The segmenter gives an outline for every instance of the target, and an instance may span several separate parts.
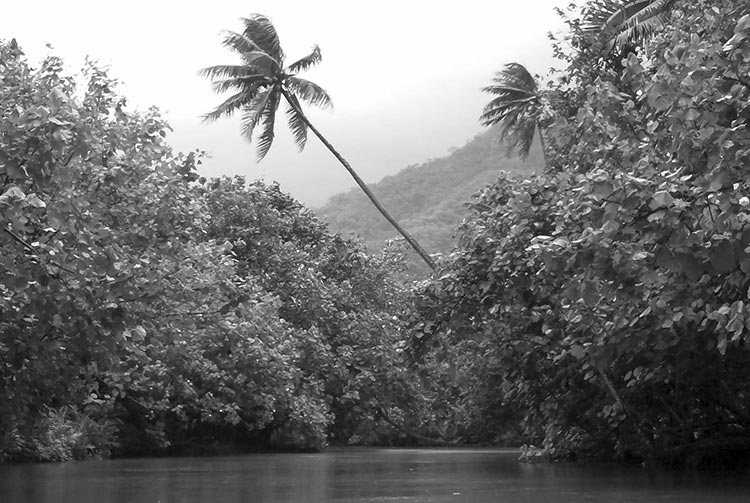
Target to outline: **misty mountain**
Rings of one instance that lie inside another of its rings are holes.
[[[538,145],[524,161],[515,156],[509,156],[506,147],[498,142],[496,130],[491,129],[475,137],[462,147],[454,149],[445,157],[429,160],[421,164],[409,166],[394,175],[386,177],[371,186],[372,190],[393,215],[424,247],[429,253],[446,252],[453,246],[455,232],[463,218],[467,215],[467,204],[478,190],[496,180],[500,171],[504,170],[512,176],[528,176],[541,170],[544,164]],[[359,188],[332,196],[326,205],[316,210],[319,217],[329,223],[331,230],[360,237],[371,251],[377,251],[383,248],[386,241],[400,236],[380,214]]]

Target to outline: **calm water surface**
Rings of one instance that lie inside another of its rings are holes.
[[[110,460],[60,464],[0,466],[0,503],[146,503],[242,503],[401,502],[539,503],[594,502],[681,503],[685,502],[750,503],[750,475],[731,475],[679,474],[632,467],[577,465],[526,465],[517,463],[517,453],[497,450],[371,449],[341,449],[315,454],[261,454],[230,457]]]

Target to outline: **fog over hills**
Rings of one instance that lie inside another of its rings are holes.
[[[468,211],[467,205],[477,191],[496,180],[501,169],[513,176],[529,176],[543,169],[542,155],[537,144],[525,161],[508,154],[506,147],[499,143],[497,131],[492,129],[476,136],[461,148],[456,148],[447,156],[407,167],[394,175],[383,178],[380,182],[371,185],[372,190],[393,215],[425,248],[429,253],[448,252],[453,245],[456,230]],[[319,217],[328,222],[333,231],[361,238],[372,252],[383,248],[386,241],[400,236],[378,212],[360,189],[356,188],[331,197],[326,205],[316,210]]]

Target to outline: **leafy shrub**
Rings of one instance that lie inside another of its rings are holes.
[[[96,421],[90,417],[70,407],[63,407],[58,409],[48,409],[41,414],[39,420],[23,433],[15,429],[5,434],[1,444],[6,460],[29,460],[45,462],[56,462],[94,458],[108,457],[112,449],[117,446],[116,436],[117,430],[116,425],[110,420]]]

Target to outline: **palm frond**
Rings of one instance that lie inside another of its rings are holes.
[[[223,116],[232,116],[234,112],[240,108],[246,103],[248,99],[245,93],[241,91],[229,97],[212,111],[203,116],[203,120],[209,122],[217,120]]]
[[[625,19],[623,23],[626,26],[633,26],[637,24],[642,23],[647,20],[661,15],[666,13],[672,8],[676,1],[677,0],[640,0],[632,2],[633,8],[638,9]]]
[[[269,57],[265,52],[259,51],[255,51],[247,53],[243,53],[241,57],[245,66],[270,75],[281,73],[281,68],[278,62],[272,58]]]
[[[492,126],[509,118],[512,122],[512,117],[517,114],[522,108],[535,103],[535,99],[518,100],[508,101],[497,99],[487,104],[479,118],[484,126]]]
[[[225,31],[225,33],[222,45],[239,54],[241,57],[245,66],[252,66],[256,67],[260,70],[270,74],[281,71],[282,62],[266,51],[253,40],[244,34],[240,34],[230,31]]]
[[[216,79],[237,78],[249,76],[255,74],[260,75],[260,72],[254,72],[245,65],[217,65],[205,68],[198,71],[198,74],[203,77],[211,79]]]
[[[237,53],[242,54],[257,52],[265,53],[253,40],[245,36],[244,34],[235,32],[230,30],[223,30],[223,36],[222,45],[227,48]],[[269,54],[268,58],[272,58]]]
[[[617,29],[626,24],[631,19],[655,0],[630,0],[623,3],[618,9],[613,12],[602,27],[602,31],[609,29]]]
[[[528,156],[533,141],[537,126],[536,109],[525,108],[514,106],[509,106],[487,110],[482,114],[483,122],[486,126],[500,125],[499,140],[507,145],[509,151],[515,150],[519,153],[520,157],[524,159]]]
[[[257,139],[256,144],[257,157],[258,161],[262,160],[269,151],[274,139],[274,132],[276,112],[280,101],[280,93],[275,89],[271,90],[263,108],[260,114],[260,119],[262,131]]]
[[[220,94],[234,89],[242,90],[248,94],[248,99],[252,98],[252,96],[258,89],[264,85],[271,85],[272,81],[264,76],[256,75],[252,75],[247,77],[235,78],[220,80],[212,82],[212,87],[215,93]]]
[[[247,18],[241,19],[245,26],[243,33],[245,37],[254,42],[262,51],[266,53],[278,62],[279,66],[283,65],[284,56],[276,30],[270,20],[266,17],[256,13]]]
[[[288,72],[294,74],[304,71],[317,64],[321,62],[322,58],[321,52],[319,46],[315,45],[313,48],[312,52],[308,55],[293,63],[288,67]]]
[[[325,90],[316,84],[310,81],[296,77],[288,77],[285,81],[287,88],[299,99],[311,105],[323,108],[327,108],[332,106],[331,98]]]
[[[496,96],[485,107],[480,119],[485,126],[493,125],[505,121],[512,121],[512,114],[522,108],[531,106],[538,102],[538,97],[536,81],[524,66],[517,63],[510,63],[493,78],[494,84],[483,88],[484,92]]]
[[[243,113],[241,121],[241,133],[248,141],[252,141],[252,136],[255,128],[261,119],[263,111],[265,108],[273,93],[272,88],[268,88],[254,96],[250,101],[242,106]]]
[[[513,127],[506,127],[501,129],[500,139],[506,143],[509,151],[516,150],[522,159],[526,159],[529,155],[536,131],[537,126],[536,121],[530,120],[524,120],[519,122]]]
[[[497,73],[493,79],[494,84],[482,89],[486,92],[495,94],[502,93],[516,93],[530,96],[536,94],[537,90],[536,82],[534,78],[523,65],[516,63],[510,63],[505,65],[504,69]]]
[[[199,71],[199,75],[212,78],[212,89],[218,94],[237,89],[244,89],[250,92],[255,90],[262,85],[269,85],[273,82],[270,77],[257,69],[240,65],[223,65],[205,68]]]
[[[486,105],[480,117],[482,124],[486,126],[492,126],[498,124],[504,123],[504,125],[511,126],[518,122],[518,117],[522,114],[523,107],[512,103],[508,104],[502,103],[498,103],[498,100],[494,100],[487,105]]]
[[[596,0],[591,2],[584,15],[583,30],[595,33],[613,33],[613,39],[610,45],[620,47],[633,44],[639,44],[651,36],[667,22],[669,13],[677,0]]]
[[[505,141],[510,150],[516,148],[523,159],[528,156],[535,133],[538,120],[539,100],[538,88],[534,78],[523,65],[516,63],[509,63],[493,79],[493,84],[482,89],[495,97],[484,107],[480,119],[481,123],[486,126],[500,125],[500,140]]]
[[[520,96],[534,96],[535,94],[530,94],[528,89],[524,89],[517,87],[507,85],[503,85],[503,83],[496,85],[491,85],[486,87],[481,90],[489,94],[506,94],[510,95],[514,94]]]
[[[581,27],[584,32],[588,32],[599,33],[603,31],[608,22],[623,6],[623,0],[593,0],[588,3],[586,8],[583,13],[583,17]]]
[[[288,94],[289,101],[286,113],[290,130],[293,135],[295,143],[299,151],[303,150],[305,146],[307,138],[307,125],[301,114],[302,114],[300,104],[296,97],[292,94]]]
[[[621,28],[622,32],[618,36],[616,40],[617,45],[621,46],[627,43],[642,43],[652,36],[668,22],[668,16],[676,0],[653,0],[640,10],[634,14],[623,23]]]
[[[667,13],[661,13],[647,18],[642,21],[623,28],[614,41],[614,46],[621,47],[631,44],[642,44],[660,30],[668,21]]]

